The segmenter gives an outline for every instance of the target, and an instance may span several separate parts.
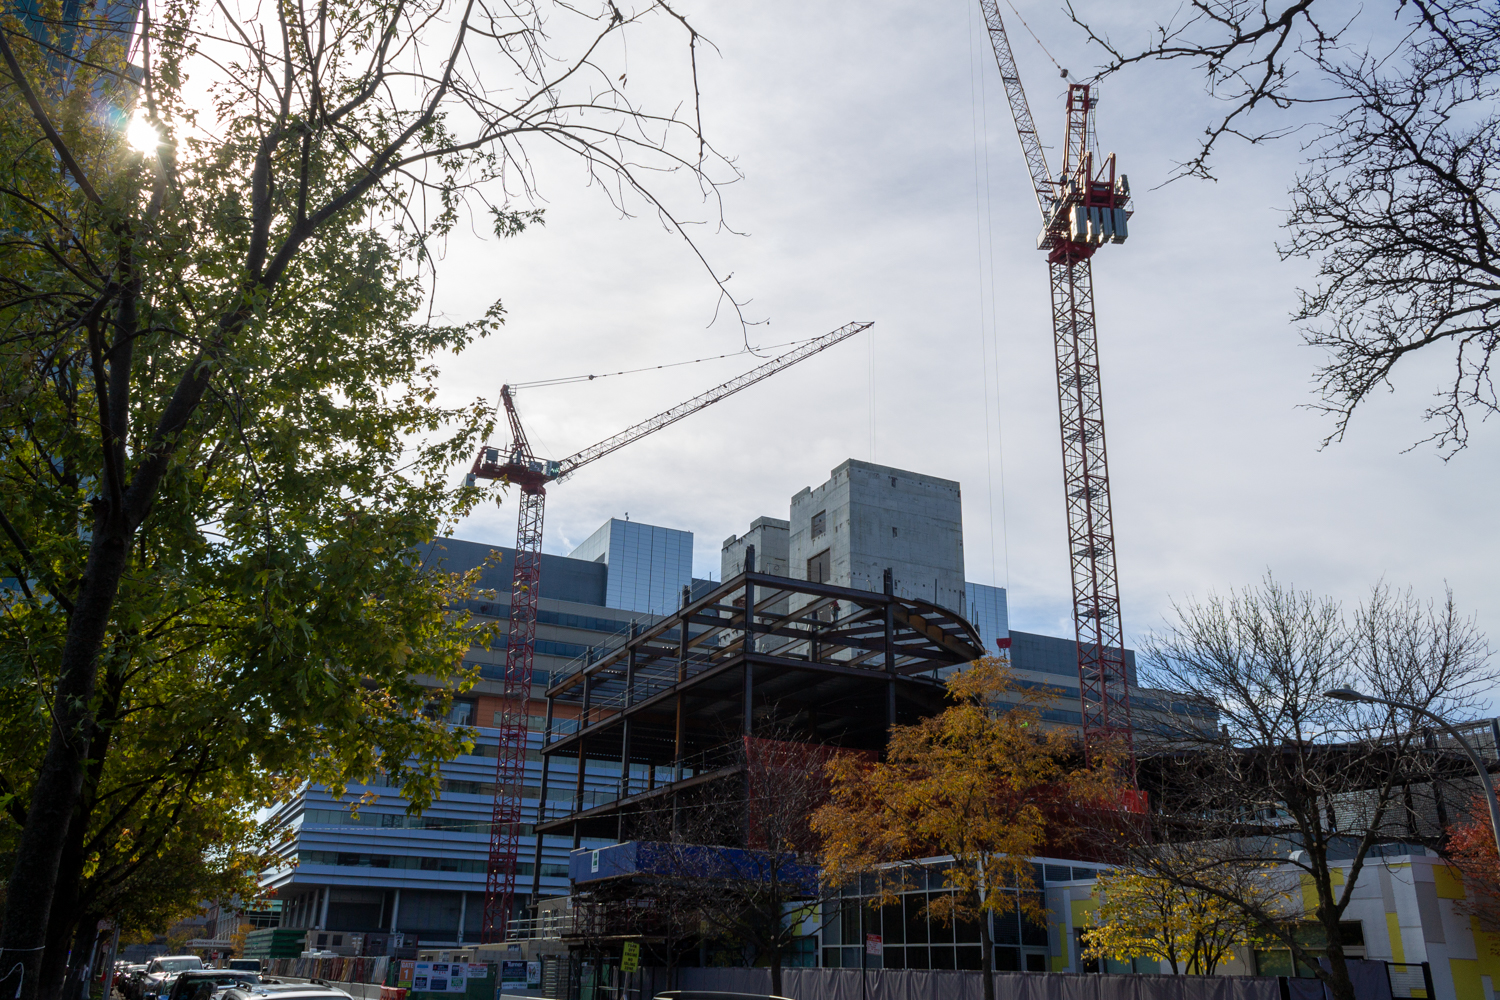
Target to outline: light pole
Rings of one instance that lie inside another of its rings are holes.
[[[1384,705],[1409,711],[1426,717],[1434,722],[1457,741],[1466,753],[1478,772],[1485,795],[1497,849],[1500,853],[1500,806],[1486,765],[1466,739],[1448,722],[1433,712],[1418,706],[1365,694],[1348,687],[1329,690],[1325,696],[1336,700]]]

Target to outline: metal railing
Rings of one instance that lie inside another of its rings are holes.
[[[558,940],[573,926],[573,903],[570,896],[563,905],[543,910],[538,917],[513,920],[508,924],[506,936],[508,940]]]

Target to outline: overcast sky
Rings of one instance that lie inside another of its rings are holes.
[[[720,49],[701,58],[706,132],[745,174],[724,192],[727,220],[741,236],[703,226],[698,245],[748,304],[752,340],[768,345],[823,333],[851,320],[874,320],[876,329],[589,467],[549,492],[545,550],[565,554],[611,515],[693,531],[696,575],[718,577],[720,542],[762,515],[786,517],[789,497],[853,456],[962,483],[967,578],[1009,588],[1012,628],[1072,635],[1045,256],[1034,249],[1036,210],[975,0],[870,3],[719,0],[682,5]],[[1256,582],[1264,573],[1354,603],[1378,580],[1440,598],[1445,585],[1499,637],[1494,572],[1495,430],[1480,426],[1469,450],[1446,463],[1427,446],[1403,451],[1427,433],[1419,418],[1448,358],[1417,359],[1392,392],[1365,409],[1345,442],[1320,450],[1328,419],[1306,409],[1317,356],[1288,320],[1312,265],[1279,261],[1274,249],[1300,151],[1295,138],[1268,147],[1224,146],[1216,184],[1188,180],[1160,188],[1215,110],[1191,72],[1155,67],[1107,83],[1098,112],[1102,149],[1117,152],[1136,199],[1130,239],[1095,256],[1097,305],[1126,637],[1161,626],[1174,601]],[[739,349],[741,328],[714,316],[717,292],[686,247],[649,217],[622,218],[566,163],[541,163],[547,225],[506,242],[455,237],[441,266],[437,303],[447,316],[472,319],[498,294],[509,312],[508,332],[445,364],[444,390],[453,401],[497,394],[501,384],[677,361]],[[536,447],[560,458],[752,366],[747,357],[522,394],[519,403]],[[1015,23],[1009,27],[1037,120],[1057,166],[1065,86],[1034,42]],[[1052,0],[1016,4],[1056,57],[1078,75],[1096,62]],[[463,522],[459,537],[509,546],[516,510],[510,499]],[[1141,31],[1158,5],[1082,0],[1124,32]],[[648,38],[626,53],[633,79],[650,71]],[[709,208],[679,200],[687,217],[712,219]]]

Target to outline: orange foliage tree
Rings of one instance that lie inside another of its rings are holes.
[[[1035,888],[1031,863],[1058,821],[1058,806],[1070,802],[1091,807],[1119,799],[1120,785],[1108,760],[1093,770],[1069,769],[1078,754],[1072,731],[1042,728],[1034,694],[1019,684],[1005,659],[985,658],[954,674],[947,683],[954,705],[913,725],[893,727],[884,762],[839,757],[830,762],[830,802],[815,813],[811,824],[821,839],[825,879],[843,885],[865,872],[881,872],[878,904],[892,903],[906,886],[904,875],[918,858],[950,855],[955,860],[946,877],[950,892],[935,896],[926,911],[939,922],[976,921],[981,926],[986,1000],[993,1000],[993,948],[987,915],[1013,913],[1018,900],[1023,917],[1045,923],[1045,909],[1034,893],[1003,890]]]
[[[1500,861],[1487,804],[1482,793],[1474,796],[1469,805],[1467,819],[1450,828],[1447,846],[1449,859],[1459,868],[1464,877],[1467,898],[1461,906],[1472,915],[1479,918],[1484,929],[1491,932],[1500,932]]]

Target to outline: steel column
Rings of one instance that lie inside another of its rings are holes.
[[[550,756],[544,753],[541,762],[541,776],[536,817],[536,826],[540,826],[546,817],[550,764]],[[534,830],[535,848],[534,854],[533,899],[537,901],[540,897],[540,872],[543,848],[543,837],[541,833]],[[550,742],[555,712],[555,697],[547,697],[546,702],[546,710],[543,735],[543,744]]]
[[[894,640],[894,610],[892,600],[887,600],[884,610],[884,658],[887,677],[887,705],[888,727],[893,728],[896,724],[896,654]],[[884,593],[888,599],[894,596],[893,570],[888,566],[883,573]]]

